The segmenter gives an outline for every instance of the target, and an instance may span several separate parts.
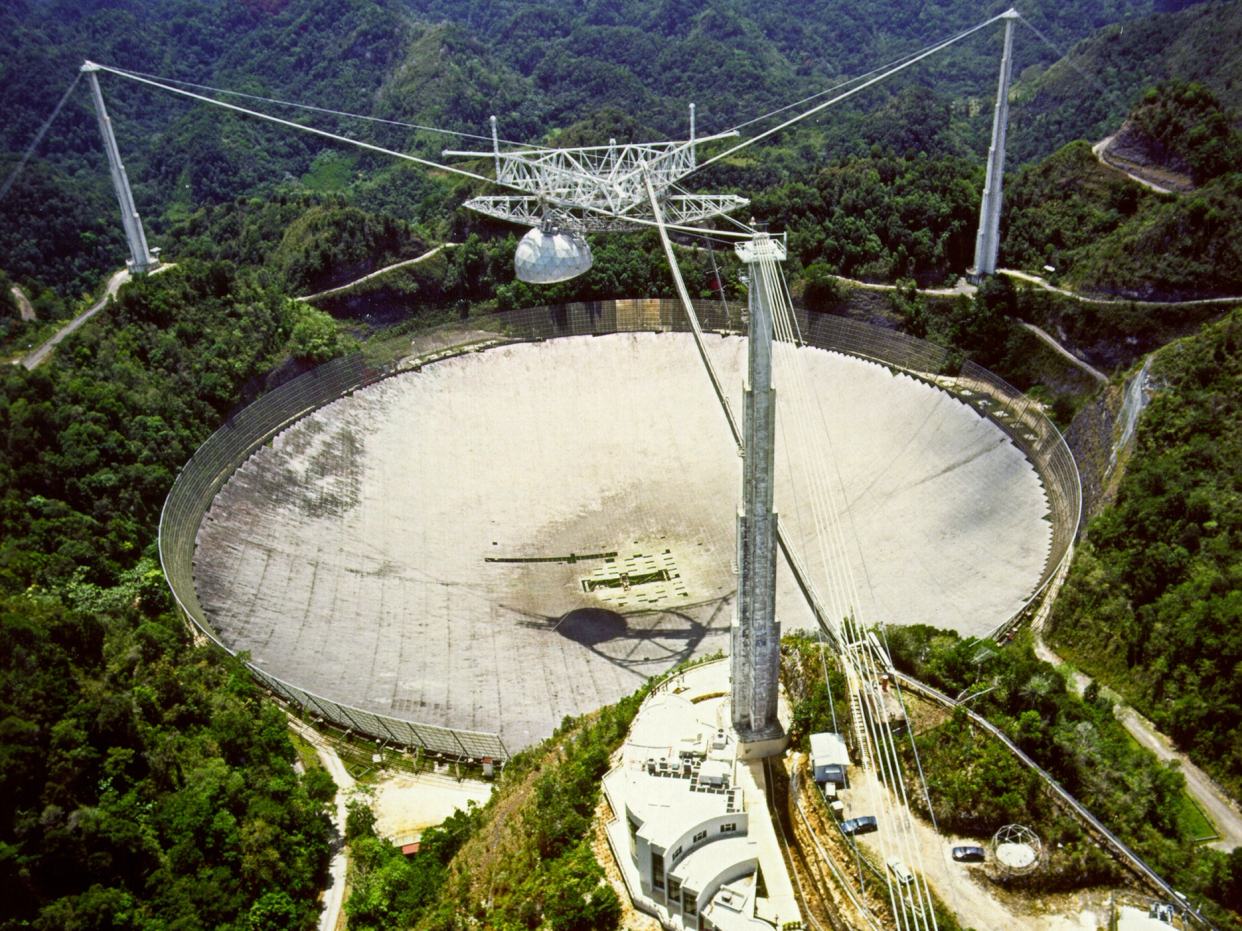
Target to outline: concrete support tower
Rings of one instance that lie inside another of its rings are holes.
[[[753,241],[737,246],[737,253],[749,269],[749,347],[748,378],[744,393],[743,429],[744,433],[742,503],[737,516],[737,542],[739,577],[737,600],[731,631],[732,699],[732,722],[742,746],[752,746],[751,756],[761,756],[784,749],[784,733],[777,717],[780,629],[775,614],[775,582],[777,551],[777,515],[773,508],[774,482],[775,392],[772,387],[773,296],[767,291],[771,282],[763,270],[762,259],[783,261],[786,253],[782,245],[761,232]]]
[[[97,79],[98,66],[88,61],[80,68],[88,77],[112,177],[120,205],[123,222],[131,254],[127,264],[132,274],[143,274],[158,266],[160,262],[149,251],[140,218],[135,206],[125,170],[120,158],[119,151]]]
[[[1003,52],[993,124],[992,141],[989,151],[985,185],[982,201],[979,230],[977,235],[974,265],[969,271],[970,278],[978,279],[995,273],[999,246],[999,225],[1001,208],[1006,134],[1009,107],[1008,100],[1012,66],[1012,45],[1014,25],[1019,14],[1012,8],[1002,15],[1006,19]]]

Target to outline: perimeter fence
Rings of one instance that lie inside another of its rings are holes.
[[[689,322],[678,300],[662,298],[587,302],[512,310],[447,324],[416,336],[405,335],[369,344],[361,352],[328,362],[268,393],[233,416],[199,448],[179,474],[160,514],[159,545],[161,564],[181,615],[206,637],[230,654],[201,608],[194,584],[194,552],[199,529],[220,489],[253,452],[285,428],[324,405],[385,378],[436,361],[513,342],[628,332],[689,332]],[[1078,528],[1082,492],[1072,455],[1058,431],[1032,401],[994,375],[968,361],[956,377],[945,376],[946,349],[909,336],[843,318],[797,312],[803,343],[876,362],[923,380],[959,398],[999,426],[1035,466],[1052,507],[1053,541],[1043,574],[1028,605],[1037,598],[1067,556]],[[353,707],[304,690],[250,664],[250,670],[263,686],[288,702],[335,725],[427,751],[460,758],[506,760],[511,754],[499,735],[423,724]],[[722,334],[742,334],[745,326],[739,305],[727,311],[719,302],[694,301],[702,329]]]

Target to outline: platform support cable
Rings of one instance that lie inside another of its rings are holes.
[[[809,455],[810,443],[796,444],[804,453],[804,470],[809,476],[820,549],[831,583],[835,617],[842,617],[846,632],[840,637],[851,686],[855,727],[861,730],[864,757],[871,755],[875,765],[876,811],[885,811],[893,837],[881,830],[882,849],[892,840],[907,862],[918,867],[922,877],[909,892],[920,900],[919,907],[898,921],[909,921],[912,927],[935,927],[935,919],[910,812],[908,796],[894,738],[878,695],[879,670],[861,634],[856,612],[860,599],[848,558],[844,531],[823,456]],[[807,438],[821,434],[814,430],[810,402],[815,392],[802,356],[794,349],[798,343],[796,323],[782,277],[774,265],[764,271],[772,288],[783,291],[780,310],[774,314],[785,372],[791,383],[783,392],[789,400],[786,409],[795,428],[808,431]],[[893,900],[895,912],[902,913],[898,900],[904,901],[905,890],[897,890]],[[878,780],[883,780],[893,792],[878,791]],[[869,721],[863,703],[874,709]]]
[[[854,701],[852,714],[864,765],[874,775],[869,787],[873,808],[881,825],[879,836],[881,851],[885,857],[894,852],[910,865],[918,866],[917,846],[913,841],[908,804],[895,745],[887,719],[875,694],[877,675],[846,598],[856,601],[839,518],[822,456],[810,455],[808,439],[814,435],[809,400],[812,393],[809,375],[796,348],[791,307],[785,299],[776,317],[784,378],[788,380],[786,414],[794,429],[804,431],[803,442],[796,444],[802,450],[804,471],[808,474],[820,550],[830,577],[829,589],[835,602],[834,618],[842,617],[844,655]],[[916,931],[935,918],[925,903],[908,909],[904,905],[916,895],[920,902],[931,900],[922,889],[905,889],[884,870],[895,918],[901,931]],[[785,291],[775,264],[762,270],[769,287]]]
[[[494,179],[463,169],[445,165],[405,153],[367,143],[324,130],[291,121],[198,94],[129,72],[88,62],[82,68],[89,66],[95,71],[104,71],[175,94],[246,115],[269,121],[296,130],[415,163],[433,169],[453,173],[479,181],[495,183]]]
[[[0,201],[4,198],[11,189],[27,163],[38,147],[46,133],[75,89],[81,77],[81,72],[79,71],[49,116],[42,125],[16,165],[11,171],[0,190]]]
[[[787,120],[776,126],[738,144],[702,162],[696,168],[702,168],[731,155],[852,96],[873,85],[901,72],[928,57],[954,44],[1003,18],[1005,14],[1001,14],[985,21],[948,39],[934,45],[863,83]]]

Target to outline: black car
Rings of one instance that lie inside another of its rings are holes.
[[[878,830],[878,824],[876,818],[871,816],[864,816],[857,818],[848,820],[841,822],[841,829],[843,833],[849,836],[874,832]]]
[[[952,848],[952,856],[955,861],[962,862],[983,862],[986,856],[984,848],[977,846],[960,846]]]

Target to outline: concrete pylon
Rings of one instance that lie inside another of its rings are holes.
[[[107,113],[97,77],[99,66],[87,61],[80,70],[87,74],[109,164],[120,207],[131,256],[127,263],[132,274],[143,274],[158,266],[160,262],[149,251],[140,218],[135,206],[125,170],[121,160],[112,125]]]
[[[985,184],[982,200],[979,229],[977,234],[974,264],[967,274],[976,280],[995,273],[999,246],[999,226],[1001,209],[1006,135],[1009,107],[1008,99],[1012,67],[1012,46],[1014,25],[1019,15],[1013,8],[1001,15],[1006,21],[1003,51],[993,123],[992,142],[989,151]]]
[[[742,502],[737,515],[737,562],[739,569],[737,600],[731,630],[731,717],[743,757],[760,757],[783,751],[787,741],[777,716],[779,679],[780,629],[775,610],[776,561],[778,548],[777,517],[774,507],[775,392],[772,386],[772,297],[762,261],[784,261],[785,247],[762,232],[754,240],[739,245],[735,250],[750,272],[749,303],[748,379],[744,393]]]

